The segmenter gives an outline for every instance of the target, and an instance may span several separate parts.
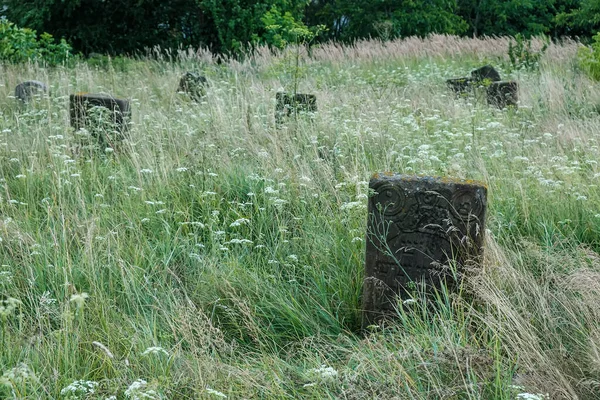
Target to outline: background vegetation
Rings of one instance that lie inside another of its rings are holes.
[[[86,54],[96,52],[113,55],[127,53],[133,55],[155,46],[165,49],[206,47],[216,53],[237,53],[256,44],[281,45],[269,32],[269,13],[282,15],[281,25],[292,23],[315,29],[322,24],[325,28],[316,39],[323,42],[332,39],[348,43],[365,38],[393,39],[415,35],[424,36],[433,33],[457,34],[474,37],[515,35],[519,33],[526,37],[544,34],[553,38],[572,37],[590,38],[600,27],[600,0],[413,0],[407,1],[385,0],[376,1],[346,0],[180,0],[173,1],[149,0],[130,1],[116,0],[95,1],[91,0],[3,0],[5,17],[19,25],[66,39],[77,51]]]

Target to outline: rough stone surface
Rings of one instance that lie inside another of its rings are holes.
[[[502,82],[494,82],[489,85],[487,89],[487,98],[488,104],[495,106],[502,109],[509,106],[518,107],[518,83],[515,81]]]
[[[187,72],[181,77],[177,91],[187,93],[192,99],[196,101],[200,101],[206,94],[206,88],[208,85],[207,79],[203,76],[193,72]]]
[[[124,135],[129,129],[129,122],[131,115],[131,110],[129,101],[112,97],[107,95],[89,94],[74,94],[70,96],[70,118],[71,126],[77,130],[83,128],[94,128],[89,126],[90,122],[88,116],[89,110],[94,107],[104,107],[111,111],[112,118],[112,122],[120,134],[117,139],[122,140]]]
[[[365,278],[363,288],[363,328],[395,314],[397,296],[404,297],[413,284],[425,284],[426,288],[439,287],[441,282],[446,282],[451,287],[466,269],[478,266],[482,253],[486,208],[487,190],[484,185],[470,181],[388,174],[377,174],[371,179],[369,187],[375,194],[369,199]],[[456,275],[452,275],[449,266],[454,262]]]
[[[293,113],[302,111],[309,112],[317,112],[316,96],[311,94],[298,94],[294,95],[281,92],[276,93],[276,109],[275,116],[278,123],[282,122],[283,117],[289,117]]]
[[[48,91],[47,87],[43,82],[37,81],[32,80],[23,82],[16,86],[15,91],[15,97],[24,103],[28,103],[36,96],[41,96],[45,95]]]
[[[466,94],[472,91],[472,80],[469,78],[456,78],[452,79],[448,79],[446,82],[448,87],[457,95],[461,95]]]
[[[490,65],[486,65],[477,69],[476,69],[471,72],[471,79],[475,82],[481,82],[487,79],[488,80],[494,82],[501,81],[501,77],[497,70]]]

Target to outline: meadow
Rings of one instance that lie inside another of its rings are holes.
[[[331,45],[274,53],[261,48],[241,61],[199,52],[161,53],[101,69],[82,62],[78,67],[45,69],[35,65],[0,66],[0,307],[0,398],[18,399],[599,399],[600,389],[600,87],[577,69],[575,41],[549,45],[536,71],[510,69],[507,38],[467,39],[434,35],[428,39],[359,42],[352,46]],[[442,292],[436,299],[419,296],[399,310],[397,322],[361,332],[361,304],[369,177],[379,171],[476,179],[488,185],[488,213],[484,264],[463,283],[465,294]],[[80,91],[107,93],[132,100],[133,126],[121,149],[87,149],[93,141],[88,131],[75,132],[69,127],[68,95]],[[445,87],[445,79],[463,76],[487,62],[520,84],[520,108],[504,110],[488,107],[480,96],[457,98]],[[317,94],[318,113],[291,118],[278,130],[274,119],[275,93],[297,83],[299,92]],[[210,83],[205,100],[198,103],[175,91],[180,77],[187,70],[203,71]],[[49,83],[51,96],[24,107],[12,97],[15,85],[30,78]]]

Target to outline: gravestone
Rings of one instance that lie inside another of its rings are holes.
[[[500,82],[492,82],[487,88],[487,98],[488,104],[495,106],[502,109],[509,106],[516,107],[518,106],[518,83],[515,81],[504,81]]]
[[[24,103],[28,103],[37,96],[41,96],[45,95],[48,91],[47,86],[43,83],[39,81],[32,80],[30,81],[26,81],[19,84],[15,87],[15,97],[19,100]]]
[[[471,86],[472,82],[470,78],[453,78],[446,81],[448,87],[458,96],[466,94],[473,90]]]
[[[77,130],[85,128],[92,132],[102,144],[109,145],[112,143],[104,143],[108,140],[110,142],[123,140],[125,135],[129,129],[129,122],[131,115],[130,102],[127,100],[115,98],[109,95],[102,95],[94,94],[81,93],[70,95],[70,118],[71,126]],[[113,138],[100,137],[94,132],[98,127],[92,125],[92,121],[90,115],[95,107],[101,107],[109,110],[109,123],[111,127],[110,131],[117,131]]]
[[[481,83],[486,80],[493,82],[501,81],[501,77],[497,70],[490,65],[486,65],[477,69],[476,69],[471,72],[471,80],[477,83]]]
[[[295,94],[295,95],[282,92],[278,92],[276,95],[276,104],[275,117],[278,124],[282,122],[284,117],[288,117],[301,111],[308,112],[317,112],[316,96],[311,94]]]
[[[187,72],[181,77],[177,91],[187,93],[193,100],[197,101],[201,101],[206,94],[206,87],[208,86],[208,82],[205,77],[193,72]]]
[[[395,174],[376,174],[370,181],[369,187],[375,194],[369,198],[365,277],[363,287],[363,328],[396,314],[397,299],[406,296],[411,287],[424,285],[427,291],[445,282],[451,287],[457,283],[454,279],[468,268],[478,266],[481,258],[484,237],[487,190],[485,186],[476,182],[441,178],[411,176]],[[454,270],[458,275],[453,274],[450,264],[455,266]]]

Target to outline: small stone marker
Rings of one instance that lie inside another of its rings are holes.
[[[197,101],[201,101],[206,94],[206,86],[208,86],[208,82],[205,77],[193,72],[187,72],[181,77],[177,91],[187,93],[193,100]]]
[[[275,115],[277,123],[281,123],[284,117],[288,117],[295,113],[302,111],[309,112],[317,112],[316,96],[311,94],[296,94],[294,95],[282,92],[278,92],[276,95],[276,108]]]
[[[494,82],[489,85],[487,89],[487,100],[489,104],[502,109],[509,106],[518,107],[518,83],[515,81],[503,81],[501,82]]]
[[[43,83],[39,81],[32,80],[23,82],[16,86],[15,91],[15,97],[24,103],[28,103],[37,96],[42,96],[48,92],[47,86]]]
[[[487,190],[484,185],[476,182],[441,178],[411,176],[395,174],[375,174],[368,185],[376,193],[369,199],[366,253],[366,269],[363,287],[363,328],[395,314],[397,296],[404,297],[411,282],[417,284],[424,283],[429,287],[438,287],[444,281],[452,286],[455,282],[448,265],[454,262],[459,275],[466,267],[477,266],[481,258],[484,238]]]
[[[446,82],[448,87],[457,95],[461,95],[469,93],[472,89],[470,84],[472,83],[470,78],[455,78],[453,79],[448,79]]]
[[[471,72],[471,79],[475,82],[480,83],[486,80],[493,82],[501,81],[501,77],[497,70],[490,65],[486,65],[477,69],[476,69]]]
[[[89,127],[90,123],[88,116],[90,110],[94,107],[103,107],[111,111],[111,122],[119,133],[117,139],[122,140],[125,134],[129,129],[128,123],[131,116],[130,102],[127,100],[115,98],[108,95],[103,95],[81,93],[70,95],[70,118],[71,126],[78,130],[85,127]]]

